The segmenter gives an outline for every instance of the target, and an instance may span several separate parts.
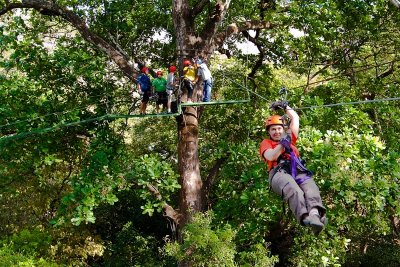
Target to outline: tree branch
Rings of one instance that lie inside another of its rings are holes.
[[[227,155],[223,157],[218,159],[215,163],[211,170],[210,170],[209,174],[205,180],[203,190],[205,198],[204,199],[208,202],[209,202],[209,198],[210,192],[212,187],[215,183],[217,175],[221,167],[226,161],[228,159],[229,155]],[[207,203],[207,207],[209,204],[210,203]]]
[[[21,8],[25,7],[21,4],[23,3],[9,3],[7,0],[6,2],[6,6],[1,8],[0,11],[0,16],[5,14],[10,11],[14,9]]]
[[[225,2],[227,3],[222,3],[221,1],[217,1],[217,2],[214,7],[214,10],[209,19],[203,30],[202,34],[201,34],[205,40],[210,40],[215,33],[216,33],[218,26],[218,25],[222,20],[225,15],[227,10],[229,6],[229,1]]]
[[[258,30],[256,29],[264,30],[271,29],[277,26],[277,25],[270,23],[272,22],[264,21],[244,21],[246,22],[237,23],[233,23],[227,26],[226,30],[225,31],[215,35],[213,39],[213,43],[218,47],[222,46],[225,40],[229,37],[233,35],[235,35],[248,30]]]
[[[377,76],[377,80],[380,80],[392,74],[393,74],[394,70],[395,70],[394,66],[394,62],[393,60],[390,64],[390,65],[389,69]]]
[[[196,3],[192,9],[191,14],[192,12],[193,17],[197,16],[198,14],[202,12],[205,6],[211,2],[208,0],[201,0],[197,3]]]
[[[256,73],[258,69],[262,66],[265,55],[262,44],[260,44],[257,40],[258,35],[259,37],[259,33],[260,29],[257,29],[256,32],[256,37],[252,37],[247,31],[243,31],[242,34],[251,42],[256,46],[259,51],[258,57],[257,60],[253,66],[251,71],[247,78],[250,78],[253,82]]]
[[[165,203],[163,207],[164,209],[164,216],[165,216],[171,219],[178,225],[179,225],[181,221],[182,215],[171,206]],[[162,197],[160,192],[159,192],[158,188],[151,184],[148,184],[147,186],[149,190],[156,199],[161,201]]]
[[[70,23],[77,29],[84,39],[108,55],[112,61],[116,63],[123,73],[133,81],[136,73],[128,58],[123,50],[117,46],[110,44],[90,30],[83,19],[73,12],[57,5],[53,2],[41,0],[22,0],[22,3],[10,3],[0,9],[0,16],[14,9],[21,8],[34,9],[44,15],[55,16],[61,17]]]

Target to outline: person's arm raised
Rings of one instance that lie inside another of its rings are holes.
[[[288,105],[286,108],[286,113],[289,117],[290,119],[290,123],[289,128],[293,134],[297,137],[299,132],[299,117],[296,111],[290,107]]]

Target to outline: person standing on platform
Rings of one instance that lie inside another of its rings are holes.
[[[189,60],[185,60],[184,63],[184,67],[183,71],[184,77],[184,85],[187,90],[187,102],[190,103],[192,102],[192,97],[194,89],[194,84],[196,80],[196,70],[192,65],[191,61]]]
[[[202,79],[203,83],[203,102],[209,102],[211,99],[211,92],[213,84],[213,79],[210,71],[206,64],[200,59],[196,59],[197,71],[197,75],[198,77],[196,81],[200,78]]]
[[[160,105],[164,106],[163,107],[163,110],[165,110],[167,106],[167,91],[166,93],[167,85],[167,80],[161,75],[163,74],[161,70],[158,70],[156,73],[157,77],[152,81],[152,85],[155,90],[155,92],[157,95],[156,108],[156,112],[159,113]]]
[[[176,66],[170,66],[169,68],[169,72],[167,76],[167,97],[168,97],[167,101],[167,105],[168,113],[171,113],[171,104],[176,84],[176,79],[175,74],[176,70]]]
[[[146,67],[142,67],[141,72],[142,72],[137,79],[138,89],[139,91],[143,96],[140,107],[140,115],[145,115],[146,113],[147,104],[151,95],[151,81],[148,75],[149,71],[150,70]]]

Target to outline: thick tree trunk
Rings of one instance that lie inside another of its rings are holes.
[[[182,216],[178,227],[181,228],[190,221],[193,214],[202,211],[204,206],[202,189],[203,185],[200,174],[198,148],[198,117],[197,110],[192,107],[187,107],[183,109],[183,114],[178,117],[178,136],[179,140],[178,147],[178,160],[180,176],[180,182],[181,188],[179,202],[179,209]],[[196,55],[195,51],[197,40],[194,34],[194,22],[191,9],[187,0],[176,0],[172,1],[173,7],[173,17],[177,43],[176,44],[179,60],[178,64],[181,70],[183,59],[190,59]],[[182,99],[186,99],[185,95]]]
[[[202,189],[203,185],[200,174],[198,148],[198,124],[197,113],[194,108],[188,107],[190,108],[185,108],[184,112],[178,120],[178,134],[179,138],[178,149],[178,156],[181,188],[179,204],[179,209],[182,215],[180,224],[182,226],[189,222],[193,213],[203,211]]]

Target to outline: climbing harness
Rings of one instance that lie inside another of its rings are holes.
[[[290,154],[290,159],[284,159],[281,154],[277,161],[278,162],[276,166],[271,170],[271,177],[272,177],[277,173],[282,170],[291,175],[296,182],[296,183],[300,185],[301,184],[305,181],[311,178],[312,178],[313,173],[304,166],[304,164],[300,158],[296,156],[293,150],[294,149],[290,149],[289,156]],[[305,175],[298,177],[298,173],[305,174]]]

